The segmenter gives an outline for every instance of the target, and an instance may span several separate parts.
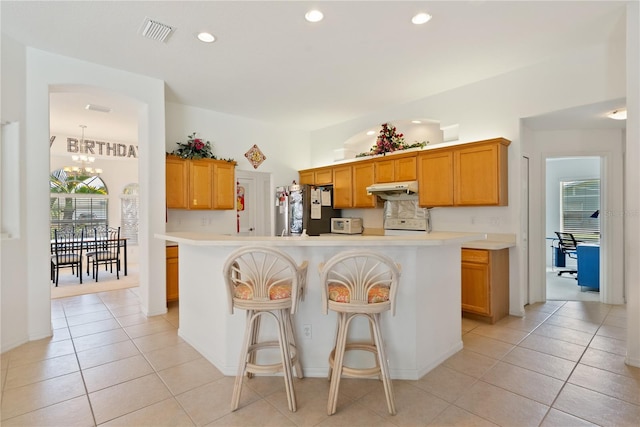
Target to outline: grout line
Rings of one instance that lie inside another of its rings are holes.
[[[79,371],[82,381],[85,393],[85,397],[89,406],[94,425],[98,426],[97,423],[95,413],[92,402],[90,398],[84,374],[78,355],[78,351],[70,329],[69,329],[69,333],[70,339],[74,352]],[[63,303],[61,305],[65,317],[65,321],[67,324],[67,328],[69,328],[68,317]]]

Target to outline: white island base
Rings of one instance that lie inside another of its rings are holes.
[[[401,264],[401,274],[395,317],[388,311],[381,315],[382,331],[387,350],[392,378],[417,380],[462,348],[461,329],[461,246],[464,242],[486,238],[481,234],[440,232],[421,237],[411,236],[326,236],[300,238],[286,237],[236,237],[190,233],[165,233],[155,237],[179,243],[179,335],[226,375],[232,376],[236,374],[245,325],[245,312],[237,309],[233,315],[228,312],[227,296],[222,273],[223,264],[232,251],[242,246],[255,245],[274,246],[288,253],[299,263],[305,260],[309,262],[308,280],[304,298],[294,318],[298,348],[304,373],[307,377],[326,377],[328,372],[328,355],[334,345],[336,326],[336,314],[330,311],[328,315],[323,315],[318,265],[340,251],[355,249],[379,250]],[[358,318],[351,324],[350,340],[368,337],[368,322],[363,318]],[[373,360],[370,353],[347,357],[347,365],[369,367]],[[275,336],[275,326],[266,317],[262,324],[268,329],[264,337]]]

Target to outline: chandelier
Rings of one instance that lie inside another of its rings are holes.
[[[84,178],[98,176],[103,172],[101,168],[95,168],[88,166],[95,162],[95,157],[84,155],[72,155],[71,158],[77,164],[73,166],[65,166],[63,169],[66,174],[77,179],[81,177]],[[79,145],[82,149],[84,145],[84,129],[88,126],[84,125],[79,125],[82,129],[82,137]]]

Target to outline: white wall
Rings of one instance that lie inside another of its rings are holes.
[[[635,366],[640,366],[640,261],[640,205],[640,144],[640,78],[640,12],[640,2],[627,2],[626,67],[627,102],[628,113],[626,139],[624,213],[624,221],[625,245],[624,249],[625,267],[624,279],[626,288],[627,316],[627,351],[626,362]]]
[[[99,168],[103,170],[100,176],[107,187],[109,194],[109,225],[114,227],[121,226],[121,206],[120,197],[125,187],[129,184],[134,183],[138,183],[138,157],[122,157],[94,155],[96,161],[89,166],[95,168]],[[56,138],[50,148],[50,172],[69,166],[77,165],[71,159],[72,153],[67,153],[67,137],[79,138],[79,135],[65,135],[54,132]],[[107,140],[104,136],[96,135],[91,135],[92,139],[104,141]],[[110,143],[118,143],[118,141],[107,141]]]
[[[227,115],[204,109],[171,103],[166,103],[166,152],[170,152],[177,148],[176,142],[185,143],[188,135],[196,132],[198,137],[211,142],[214,155],[222,159],[234,159],[237,163],[236,170],[254,170],[272,175],[272,190],[268,198],[273,199],[275,186],[288,184],[298,179],[298,170],[310,166],[309,132],[276,126],[240,117]],[[236,210],[212,211],[195,211],[170,209],[167,215],[168,220],[166,226],[166,231],[189,231],[212,232],[227,234],[236,232]],[[255,169],[244,155],[255,143],[267,159]]]
[[[11,39],[3,36],[1,41],[2,57],[0,73],[1,79],[1,123],[10,122],[12,136],[8,140],[3,139],[1,148],[0,188],[3,204],[0,210],[2,230],[3,235],[0,242],[0,333],[1,337],[0,352],[15,347],[28,339],[29,323],[27,315],[29,300],[25,283],[28,267],[24,261],[27,257],[27,249],[25,235],[27,223],[24,218],[26,206],[25,165],[25,134],[26,82],[26,52],[24,47]],[[9,126],[3,125],[3,138],[9,137],[5,131]]]
[[[164,232],[164,166],[156,167],[164,164],[164,144],[155,141],[164,141],[164,85],[162,81],[52,54],[30,48],[18,47],[7,52],[3,50],[3,87],[21,88],[24,93],[17,89],[2,93],[2,105],[25,105],[24,114],[15,114],[24,124],[24,133],[21,137],[21,146],[33,148],[28,154],[13,160],[30,171],[8,191],[17,191],[22,199],[20,215],[25,224],[19,242],[12,242],[9,252],[3,240],[2,294],[10,296],[2,301],[3,326],[10,325],[13,330],[2,336],[2,352],[23,342],[51,335],[50,300],[50,287],[48,267],[49,259],[48,186],[41,183],[48,181],[50,164],[49,149],[49,88],[65,86],[70,90],[81,91],[83,86],[95,87],[127,96],[138,106],[139,144],[142,154],[139,164],[139,181],[141,190],[140,209],[141,223],[139,228],[140,244],[140,288],[141,306],[146,314],[166,313],[165,284],[165,270],[150,267],[156,265],[164,265],[165,255],[164,242],[153,238],[153,233]],[[5,73],[4,64],[20,67],[22,60],[24,75]],[[26,308],[20,312],[13,311],[12,306]],[[13,262],[5,262],[9,256]]]
[[[509,207],[459,208],[433,208],[431,214],[434,229],[517,234],[520,246],[522,234],[520,227],[520,160],[523,150],[520,134],[520,119],[562,109],[625,97],[625,48],[613,40],[612,43],[591,46],[545,62],[400,106],[393,106],[370,115],[312,132],[311,136],[312,166],[330,165],[332,149],[342,148],[342,143],[353,135],[373,124],[415,117],[426,117],[440,121],[441,126],[459,124],[459,139],[461,143],[503,136],[513,142],[509,147]],[[510,314],[522,315],[526,297],[526,283],[521,276],[520,267],[524,253],[520,248],[510,249]]]

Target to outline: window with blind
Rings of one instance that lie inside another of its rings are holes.
[[[600,179],[583,180],[561,181],[561,217],[562,231],[572,233],[577,240],[588,241],[599,240],[600,228],[599,212],[600,208]]]
[[[105,184],[99,176],[83,176],[77,177],[67,174],[62,168],[52,172],[50,176],[50,230],[51,238],[54,239],[54,230],[59,229],[78,231],[86,228],[90,229],[100,226],[108,226],[108,190]]]
[[[94,228],[98,226],[108,226],[108,195],[79,194],[50,194],[50,225],[52,237],[54,229],[69,229],[80,230],[84,228]]]
[[[121,225],[122,235],[128,239],[128,244],[138,244],[138,231],[139,209],[138,199],[139,187],[137,183],[132,183],[125,186],[123,192],[120,196],[121,206]]]

